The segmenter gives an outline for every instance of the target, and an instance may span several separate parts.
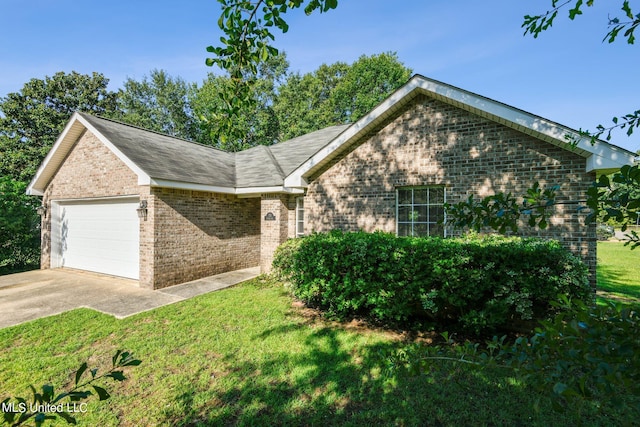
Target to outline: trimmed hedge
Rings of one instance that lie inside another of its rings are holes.
[[[587,268],[579,259],[555,241],[526,238],[494,236],[457,238],[453,239],[397,237],[392,234],[380,232],[369,233],[332,231],[328,233],[316,233],[306,237],[287,241],[277,249],[273,263],[274,273],[281,279],[290,284],[293,294],[308,305],[320,308],[333,317],[344,319],[355,316],[363,317],[375,322],[404,327],[426,320],[449,326],[458,326],[466,332],[480,334],[506,328],[510,323],[541,319],[554,314],[551,303],[560,293],[583,300],[594,298],[589,284]]]

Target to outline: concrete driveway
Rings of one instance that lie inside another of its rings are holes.
[[[76,270],[62,269],[37,270],[4,276],[0,276],[0,328],[19,324],[27,321],[68,311],[76,308],[85,307],[122,318],[209,292],[225,288],[256,277],[260,268],[256,267],[213,276],[155,291],[138,288],[138,281]]]

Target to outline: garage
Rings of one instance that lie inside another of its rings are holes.
[[[72,201],[53,201],[52,206],[52,267],[68,267],[135,279],[139,279],[139,221],[136,210],[139,204],[139,197],[133,198],[118,198]]]

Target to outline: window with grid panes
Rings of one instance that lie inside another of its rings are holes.
[[[436,236],[445,237],[444,219],[445,187],[404,187],[397,189],[397,198],[396,231],[398,236]]]
[[[297,197],[296,200],[296,237],[304,236],[304,197]]]

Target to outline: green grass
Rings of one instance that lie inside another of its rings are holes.
[[[621,299],[626,302],[636,303],[640,304],[640,249],[632,250],[621,242],[598,242],[597,254],[598,258],[597,273],[597,286],[598,290],[606,293],[610,296],[617,299]]]
[[[539,393],[510,377],[508,372],[489,369],[478,370],[466,365],[443,361],[435,363],[427,375],[388,377],[381,374],[385,362],[380,353],[404,345],[398,334],[324,321],[295,306],[280,285],[257,279],[251,282],[120,320],[86,309],[81,309],[0,330],[0,401],[10,395],[29,396],[28,385],[50,383],[63,388],[72,382],[74,372],[83,361],[105,370],[115,349],[126,349],[142,360],[142,365],[127,370],[128,380],[121,384],[108,385],[114,397],[105,402],[91,401],[87,412],[77,418],[80,426],[202,425],[433,425],[438,426],[487,425],[554,426],[575,425],[579,417],[585,425],[626,425],[632,415],[623,408],[618,412],[602,413],[589,405],[573,406],[565,413],[553,413],[550,395]]]

